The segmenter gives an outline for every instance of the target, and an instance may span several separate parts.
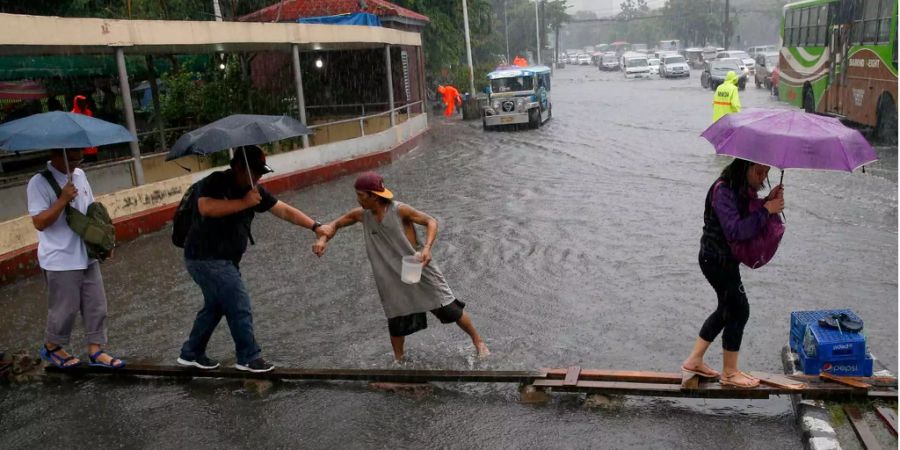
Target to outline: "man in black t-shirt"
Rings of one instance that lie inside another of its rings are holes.
[[[224,314],[236,346],[237,369],[252,372],[267,372],[275,367],[261,358],[261,350],[254,338],[250,299],[241,279],[239,264],[249,242],[253,244],[251,225],[256,213],[270,212],[281,219],[312,230],[318,235],[326,235],[331,232],[329,225],[323,225],[292,206],[280,201],[257,183],[263,175],[273,171],[266,163],[264,154],[258,146],[248,146],[237,149],[230,163],[230,169],[212,173],[198,184],[197,202],[194,219],[185,241],[184,251],[186,268],[193,279],[201,288],[204,298],[203,308],[197,314],[189,337],[182,347],[178,364],[205,369],[216,369],[220,364],[206,356],[206,346],[214,330]]]

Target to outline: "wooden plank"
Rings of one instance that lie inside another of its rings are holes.
[[[856,388],[860,389],[864,389],[868,390],[872,387],[869,384],[844,377],[836,376],[824,372],[819,375],[821,379],[830,381],[842,384]]]
[[[572,366],[568,368],[563,385],[569,386],[576,385],[578,381],[580,372],[581,372],[581,368],[577,366]]]
[[[603,370],[589,369],[582,369],[579,376],[579,380],[612,381],[639,382],[644,382],[670,384],[681,384],[681,375],[678,373],[672,373],[640,371]],[[564,378],[568,369],[554,368],[543,369],[546,373],[548,378]]]
[[[845,379],[856,381],[868,384],[874,387],[880,387],[897,388],[898,386],[897,378],[893,377],[841,377]],[[822,382],[818,375],[786,375],[786,377],[806,383],[810,383]]]
[[[894,436],[898,436],[897,429],[897,414],[893,409],[881,406],[876,407],[876,413],[888,427],[891,432]]]
[[[850,420],[852,427],[866,450],[881,450],[881,447],[874,435],[864,421],[862,415],[856,407],[851,405],[844,405],[843,409]]]
[[[767,399],[772,391],[766,388],[750,389],[724,389],[717,383],[701,383],[699,389],[682,389],[680,384],[675,385],[668,383],[623,382],[609,381],[580,381],[574,386],[565,386],[562,380],[543,379],[537,380],[532,384],[536,387],[549,387],[556,392],[604,393],[608,394],[667,397],[712,398]]]
[[[49,365],[46,370],[57,373],[62,372],[74,375],[95,374],[103,374],[117,376],[146,376],[188,378],[192,377],[209,378],[288,380],[336,380],[359,381],[377,381],[403,383],[445,382],[490,382],[513,383],[530,383],[536,379],[544,379],[545,373],[538,371],[468,371],[432,370],[328,369],[302,369],[280,368],[264,373],[252,373],[230,368],[222,368],[209,371],[178,366],[163,366],[134,363],[129,363],[125,368],[113,370],[102,368],[86,366],[63,370]]]
[[[798,390],[806,388],[806,383],[800,382],[781,375],[766,373],[765,372],[751,371],[750,375],[759,379],[761,383],[770,386]]]

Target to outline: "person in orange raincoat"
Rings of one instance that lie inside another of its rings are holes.
[[[514,59],[513,63],[515,66],[522,67],[527,67],[528,63],[526,59],[520,56],[516,56]]]
[[[462,105],[462,99],[457,89],[452,86],[438,86],[437,91],[443,97],[443,101],[446,107],[444,113],[445,117],[452,117],[455,112],[455,108],[457,104]]]
[[[89,108],[86,97],[82,95],[76,95],[73,100],[73,106],[72,113],[82,114],[91,117],[95,116],[90,108]],[[98,151],[97,147],[84,148],[83,156],[85,161],[97,161],[97,157]]]

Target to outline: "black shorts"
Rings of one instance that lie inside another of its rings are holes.
[[[388,319],[388,326],[390,335],[394,337],[406,336],[427,328],[427,317],[424,312],[400,316]],[[436,309],[429,311],[444,324],[455,323],[462,317],[465,303],[455,299],[453,302]]]

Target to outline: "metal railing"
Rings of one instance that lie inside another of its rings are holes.
[[[325,105],[316,105],[306,106],[305,109],[309,112],[310,110],[323,109],[355,108],[360,107],[360,115],[366,115],[366,106],[370,107],[370,112],[373,107],[387,106],[389,104],[386,102],[381,102],[379,103],[363,103],[347,104]]]
[[[374,114],[364,115],[357,117],[319,124],[309,126],[310,129],[314,129],[343,124],[358,122],[359,124],[361,136],[365,136],[365,121],[371,119],[387,115],[393,115],[394,113],[404,109],[406,110],[407,120],[411,118],[411,110],[413,106],[424,104],[423,100],[396,107],[392,109]],[[422,110],[424,113],[424,106]]]

